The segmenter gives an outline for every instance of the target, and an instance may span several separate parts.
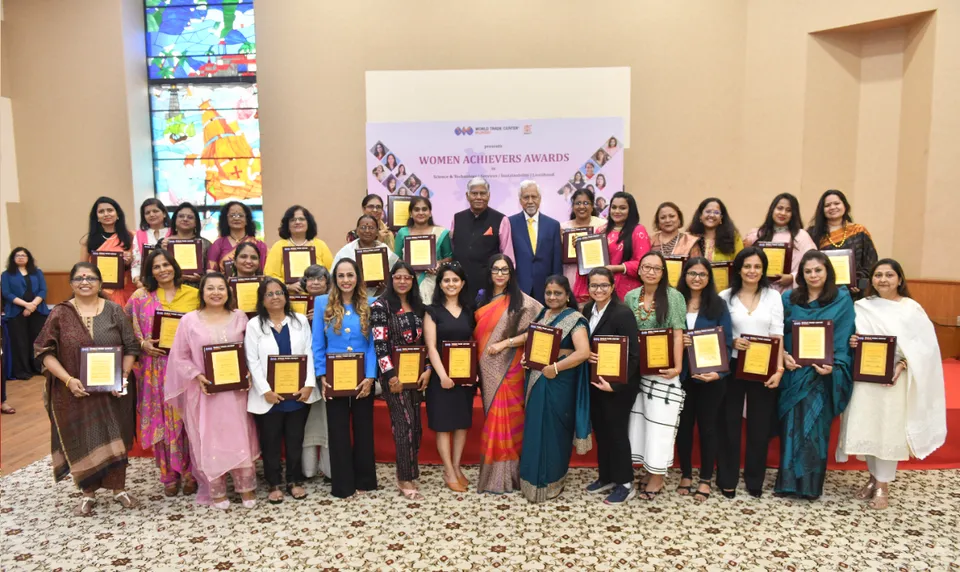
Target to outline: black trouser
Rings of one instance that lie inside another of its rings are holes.
[[[630,384],[620,391],[614,392],[605,392],[590,386],[590,398],[591,420],[597,445],[598,478],[603,483],[630,484],[633,480],[632,456],[628,430],[631,411],[638,391],[638,385]]]
[[[712,480],[717,457],[719,438],[718,432],[722,411],[722,401],[727,387],[727,376],[713,382],[700,382],[689,378],[681,382],[685,395],[684,405],[680,415],[676,442],[681,470],[683,478],[692,478],[692,460],[694,425],[698,427],[700,451],[700,463],[699,480],[708,482]]]
[[[12,366],[11,379],[29,379],[35,375],[39,375],[41,370],[35,358],[33,345],[46,320],[46,316],[38,313],[34,313],[25,318],[22,313],[8,321],[8,327]]]
[[[293,411],[278,411],[274,409],[265,414],[254,415],[258,430],[265,478],[270,486],[279,486],[284,484],[281,463],[281,446],[285,446],[286,466],[286,483],[291,484],[305,481],[302,468],[302,448],[306,423],[310,408],[306,405]]]
[[[739,480],[742,416],[745,398],[747,403],[746,438],[746,446],[744,468],[744,480],[748,490],[757,491],[762,489],[767,466],[767,457],[769,441],[776,417],[778,390],[766,388],[762,382],[741,380],[731,376],[728,381],[721,423],[721,434],[717,481],[718,486],[723,489],[735,489]],[[736,371],[736,360],[731,360],[731,371]]]
[[[344,397],[334,398],[326,402],[331,471],[332,489],[333,496],[341,498],[351,497],[357,490],[375,490],[377,486],[374,446],[373,417],[373,405],[374,397],[371,395],[362,399]],[[353,438],[351,446],[351,426]]]

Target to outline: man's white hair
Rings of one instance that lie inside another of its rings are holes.
[[[525,180],[520,183],[518,195],[522,195],[525,190],[530,187],[535,187],[539,195],[539,185],[535,181],[531,180]]]
[[[467,189],[468,191],[474,187],[479,186],[484,187],[487,191],[491,190],[489,184],[483,177],[477,176],[470,180],[467,184]]]

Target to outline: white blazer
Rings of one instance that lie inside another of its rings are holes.
[[[269,323],[261,326],[259,317],[253,317],[247,324],[244,344],[248,368],[252,381],[252,386],[248,394],[248,412],[255,414],[266,414],[273,406],[265,400],[264,396],[270,389],[267,379],[267,364],[269,355],[279,355],[279,349]],[[296,325],[288,315],[281,324],[289,327],[292,355],[307,355],[307,366],[305,386],[314,388],[307,404],[320,400],[320,392],[316,387],[311,328],[307,318],[301,314],[295,314]]]

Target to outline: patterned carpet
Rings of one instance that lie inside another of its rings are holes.
[[[195,505],[190,498],[164,498],[151,459],[133,459],[128,476],[129,488],[144,504],[128,512],[101,494],[95,517],[84,519],[69,515],[80,495],[66,482],[52,488],[49,458],[0,479],[0,522],[3,570],[263,570],[288,569],[367,570],[864,570],[960,570],[960,471],[901,472],[892,489],[891,509],[876,512],[850,497],[852,490],[866,479],[862,472],[831,472],[820,502],[775,500],[769,491],[774,474],[770,471],[764,497],[756,501],[742,490],[733,502],[715,494],[701,507],[673,493],[679,475],[668,477],[669,492],[648,503],[638,499],[614,508],[580,491],[596,474],[587,468],[572,471],[561,499],[541,505],[530,505],[518,494],[500,496],[453,493],[441,487],[438,467],[424,467],[422,479],[426,502],[406,502],[393,488],[393,467],[379,465],[380,490],[346,501],[334,499],[320,482],[309,483],[310,497],[300,503],[289,498],[280,506],[267,505],[263,489],[257,508],[245,511],[237,502],[227,513]],[[468,477],[476,479],[476,469],[470,468]]]

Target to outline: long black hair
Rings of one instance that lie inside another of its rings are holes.
[[[115,232],[122,245],[124,250],[130,249],[134,238],[128,229],[126,224],[124,211],[116,201],[110,197],[100,196],[94,203],[89,215],[87,246],[87,250],[91,252],[95,251],[106,241],[107,237],[103,237],[105,232],[97,217],[97,209],[100,204],[109,204],[114,208],[117,214],[117,220],[115,224]]]
[[[745,248],[738,253],[733,262],[731,271],[729,287],[730,291],[729,300],[731,304],[743,287],[743,282],[741,274],[742,270],[747,258],[752,256],[756,256],[760,258],[762,266],[761,276],[758,285],[758,292],[760,292],[765,288],[770,287],[770,282],[767,276],[768,260],[763,249],[752,246]]]
[[[174,222],[181,211],[186,209],[191,211],[194,217],[194,238],[201,238],[202,222],[198,209],[195,205],[187,201],[186,201],[179,204],[174,211]],[[174,234],[177,232],[175,227],[174,229]]]
[[[232,268],[231,268],[233,276],[239,276],[237,262],[238,258],[242,251],[248,248],[252,249],[257,255],[261,268],[264,262],[265,261],[261,260],[262,256],[256,244],[248,241],[240,241],[236,246],[234,250],[234,255]]]
[[[808,287],[805,280],[804,271],[804,267],[809,261],[814,260],[818,261],[825,267],[826,275],[822,291],[816,301],[823,305],[829,304],[837,297],[839,290],[836,284],[836,277],[834,269],[831,263],[825,254],[818,250],[809,250],[802,256],[796,277],[797,287],[792,290],[790,296],[790,302],[796,305],[807,305],[809,296]]]
[[[35,261],[31,252],[26,247],[15,247],[8,256],[8,260],[6,268],[7,273],[15,275],[19,273],[15,260],[16,253],[23,252],[27,255],[27,263],[25,267],[28,274],[33,274],[36,270]]]
[[[710,261],[703,257],[690,257],[683,265],[681,276],[677,288],[677,289],[688,303],[693,293],[687,283],[686,276],[687,272],[693,267],[700,264],[706,270],[707,276],[707,282],[700,295],[700,301],[699,314],[705,316],[711,320],[718,320],[724,309],[724,303],[717,293],[713,277]]]
[[[166,261],[170,263],[174,270],[174,284],[179,288],[182,284],[182,271],[174,256],[170,253],[161,249],[153,249],[143,262],[141,274],[141,282],[148,292],[153,292],[157,291],[159,287],[159,283],[153,274],[153,265],[158,257],[163,257]]]
[[[407,271],[412,278],[412,286],[410,291],[406,295],[406,300],[415,314],[422,319],[424,316],[424,304],[421,297],[416,271],[413,270],[411,266],[402,260],[399,260],[391,270],[391,276],[395,275],[397,271],[402,269]],[[402,305],[399,295],[395,291],[392,279],[387,281],[385,290],[381,297],[383,298],[391,312],[396,312]]]
[[[420,203],[424,203],[430,209],[431,215],[428,219],[427,224],[431,226],[435,225],[432,215],[432,203],[427,197],[415,196],[411,201],[409,205],[410,215],[406,226],[412,228],[415,224],[412,214],[412,212],[415,206]]]
[[[824,213],[825,202],[829,196],[834,195],[841,201],[844,207],[844,213],[842,219],[845,224],[854,222],[851,215],[851,207],[845,195],[842,191],[835,189],[831,189],[824,192],[819,199],[814,216],[811,221],[808,231],[815,245],[819,248],[820,242],[827,237],[830,233],[827,219]]]
[[[699,203],[686,232],[699,236],[697,244],[702,253],[706,253],[704,235],[706,231],[701,219],[704,210],[709,203],[714,202],[718,203],[721,216],[721,220],[715,232],[715,250],[728,255],[733,255],[736,247],[737,228],[729,215],[726,207],[720,199],[715,197],[708,197]]]
[[[570,220],[576,220],[576,215],[573,209],[573,204],[577,202],[578,195],[584,195],[589,199],[591,210],[591,216],[596,216],[595,196],[593,191],[589,189],[584,188],[582,189],[578,189],[574,191],[571,197],[571,207]]]
[[[163,213],[164,217],[162,226],[167,229],[170,225],[170,216],[164,204],[159,199],[153,198],[149,198],[144,200],[140,208],[140,223],[139,225],[140,229],[145,231],[150,229],[149,225],[146,220],[145,215],[146,208],[150,206],[155,206]]]
[[[544,285],[545,287],[552,284],[558,286],[564,290],[568,298],[567,307],[578,311],[578,305],[575,298],[568,280],[565,275],[559,274],[555,275],[552,275],[546,278]]]
[[[775,224],[773,214],[777,205],[781,200],[785,199],[789,202],[791,209],[791,217],[787,225],[791,236],[791,244],[795,241],[797,235],[802,229],[803,224],[800,212],[799,200],[793,195],[789,193],[779,193],[773,200],[770,205],[764,222],[758,230],[757,235],[757,241],[767,241],[772,240],[775,233]]]
[[[458,305],[465,311],[470,311],[474,305],[470,299],[466,274],[461,265],[455,261],[442,263],[437,270],[436,281],[436,286],[432,296],[431,305],[438,308],[443,307],[446,297],[441,286],[444,276],[448,271],[459,277],[463,283],[461,290],[458,295]]]
[[[317,235],[317,224],[315,219],[308,209],[299,205],[293,205],[286,210],[282,218],[278,231],[281,238],[289,240],[292,236],[289,229],[289,225],[297,210],[302,211],[304,216],[307,220],[306,240],[313,240]]]
[[[877,296],[879,295],[876,291],[873,286],[872,278],[879,266],[884,265],[890,266],[899,277],[900,283],[897,288],[897,293],[902,297],[911,297],[907,284],[905,274],[902,267],[899,262],[891,258],[886,258],[877,261],[871,269],[869,274],[870,280],[865,292],[865,297]]]
[[[205,309],[206,305],[204,298],[204,289],[207,282],[213,279],[217,279],[222,280],[227,287],[227,298],[223,307],[229,310],[234,307],[234,299],[232,290],[226,277],[221,272],[209,272],[204,274],[198,287],[199,291],[199,309]]]
[[[662,269],[661,274],[654,297],[655,310],[657,323],[662,325],[666,322],[669,310],[668,291],[670,287],[669,280],[669,276],[666,267],[666,262],[662,254],[658,251],[647,251],[639,261],[639,267],[642,268],[643,262],[646,258],[652,257],[656,257]]]
[[[284,297],[285,303],[283,311],[286,316],[290,318],[290,322],[296,324],[299,329],[300,325],[295,316],[289,297],[289,293],[287,287],[281,280],[268,276],[261,281],[258,288],[257,295],[256,312],[262,332],[267,333],[265,327],[269,319],[269,313],[264,304],[267,287],[271,284],[276,284],[280,286]]]
[[[505,287],[504,293],[509,297],[508,313],[517,315],[522,308],[523,302],[523,297],[521,292],[519,286],[514,265],[511,258],[501,253],[497,253],[490,257],[487,264],[487,268],[491,269],[490,273],[487,274],[486,282],[477,300],[477,307],[481,307],[492,301],[493,296],[494,284],[492,274],[493,265],[499,261],[505,261],[509,270],[509,279]]]
[[[218,232],[220,237],[225,237],[230,236],[229,217],[229,211],[233,206],[238,205],[243,209],[245,217],[245,234],[248,236],[256,236],[256,225],[254,220],[252,211],[249,206],[239,201],[232,201],[223,205],[219,211]]]
[[[623,255],[622,260],[626,261],[632,259],[632,235],[637,226],[641,223],[638,208],[634,197],[628,193],[623,191],[615,192],[611,197],[609,204],[611,207],[614,200],[619,198],[626,200],[628,207],[628,214],[618,238],[617,243],[623,245]],[[613,231],[614,223],[612,216],[608,214],[608,220],[606,224],[605,234],[608,235]]]

